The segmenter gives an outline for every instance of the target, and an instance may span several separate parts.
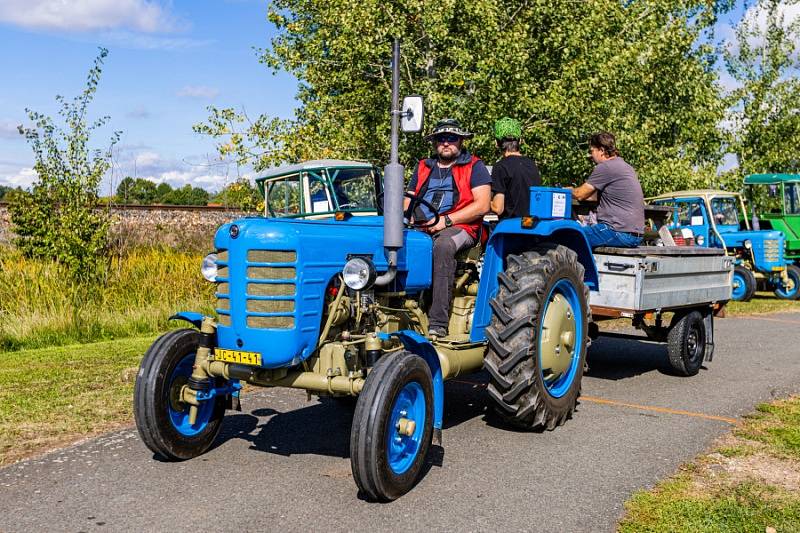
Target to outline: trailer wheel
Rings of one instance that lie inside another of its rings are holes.
[[[195,423],[189,424],[189,406],[179,401],[180,390],[191,375],[196,353],[200,340],[200,333],[193,329],[181,329],[166,333],[157,339],[144,355],[136,381],[134,391],[134,413],[136,425],[141,439],[150,450],[168,460],[177,461],[189,459],[200,455],[209,449],[220,431],[225,409],[225,397],[219,397],[203,402],[199,408]]]
[[[752,298],[756,290],[756,279],[752,271],[743,266],[735,266],[732,279],[732,289],[731,298],[735,301],[742,301],[747,302]]]
[[[669,361],[673,369],[682,376],[692,376],[698,373],[705,358],[707,333],[703,317],[699,311],[691,311],[681,316],[675,316],[667,337]]]
[[[392,501],[407,493],[415,484],[421,472],[431,443],[433,424],[433,385],[430,369],[422,358],[408,351],[400,351],[384,355],[373,368],[368,377],[356,405],[350,437],[351,468],[357,486],[370,499],[380,501]]]
[[[783,285],[779,285],[774,292],[777,297],[786,300],[796,300],[800,298],[800,267],[790,263],[787,267],[787,275],[792,283],[791,287],[784,287]]]
[[[574,251],[559,245],[543,245],[521,255],[508,255],[506,271],[499,275],[499,290],[490,303],[493,310],[492,322],[486,331],[489,345],[484,365],[490,376],[488,392],[499,415],[513,426],[525,429],[543,428],[552,430],[570,418],[576,406],[585,364],[589,318],[588,291],[583,282],[584,270]]]

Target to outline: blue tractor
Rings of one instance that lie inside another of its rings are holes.
[[[328,160],[308,162],[276,170],[258,180],[267,201],[264,216],[246,217],[218,228],[214,242],[216,250],[203,261],[202,274],[216,285],[216,317],[186,311],[174,316],[194,326],[168,332],[155,341],[144,356],[134,389],[135,420],[142,440],[154,453],[168,460],[187,460],[208,451],[219,433],[226,409],[238,409],[241,385],[302,388],[310,394],[344,399],[357,398],[350,435],[351,467],[356,484],[367,498],[384,501],[396,499],[412,488],[421,473],[430,445],[440,444],[444,407],[444,381],[485,368],[489,376],[488,395],[502,419],[521,429],[554,429],[572,416],[579,395],[590,337],[590,290],[598,290],[598,269],[580,225],[570,218],[570,192],[565,189],[533,188],[530,217],[500,221],[486,243],[459,254],[448,337],[428,337],[427,309],[432,278],[432,239],[405,222],[423,200],[404,191],[404,168],[396,162],[399,131],[420,131],[421,98],[408,97],[399,105],[399,72],[393,69],[391,158],[382,172],[367,163]],[[601,306],[607,318],[640,317],[667,309],[664,297],[680,306],[669,332],[670,362],[681,375],[694,375],[713,352],[712,307],[730,297],[730,270],[714,267],[715,290],[702,283],[700,295],[717,294],[719,302],[700,302],[693,309],[685,294],[654,289],[644,295],[614,289]],[[607,279],[622,275],[640,290],[645,272],[667,279],[670,266],[652,259],[606,256]],[[674,278],[684,286],[687,261],[674,262],[681,269]],[[395,43],[393,64],[398,66],[399,48]],[[404,213],[404,195],[412,200]]]
[[[673,218],[667,227],[673,229],[688,230],[697,246],[721,248],[736,259],[732,282],[732,299],[738,301],[749,301],[755,293],[760,283],[762,287],[774,292],[777,297],[784,299],[796,299],[800,293],[793,277],[788,275],[784,251],[784,234],[775,230],[754,230],[750,228],[743,199],[740,194],[717,190],[690,190],[667,193],[648,199],[652,204],[674,206]]]

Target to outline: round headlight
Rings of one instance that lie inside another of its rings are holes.
[[[353,290],[360,290],[368,288],[373,284],[376,278],[376,272],[372,262],[364,258],[353,258],[346,263],[342,271],[344,283]]]
[[[750,249],[752,248],[752,242],[750,239],[746,239],[743,244],[745,248],[749,250]]]
[[[696,242],[698,246],[702,246],[704,243],[704,237],[701,235],[700,235],[696,237]]]
[[[201,268],[201,272],[204,278],[211,282],[216,282],[217,271],[218,271],[216,262],[217,260],[217,256],[215,253],[211,253],[206,256],[203,259]]]

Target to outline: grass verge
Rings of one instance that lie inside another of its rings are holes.
[[[132,396],[135,373],[125,370],[137,367],[142,356],[153,340],[152,336],[105,342],[12,352],[0,354],[0,465],[7,464],[32,453],[45,450],[85,436],[110,430],[132,420]]]
[[[626,514],[619,526],[619,531],[625,533],[652,532],[683,532],[800,531],[800,396],[759,406],[755,414],[750,416],[730,435],[721,440],[712,452],[683,467],[677,475],[660,483],[653,490],[637,492],[626,504]]]
[[[784,312],[800,312],[800,301],[792,301],[779,299],[772,292],[757,292],[749,302],[740,302],[732,301],[727,304],[726,309],[727,313],[731,316],[738,316],[752,314],[762,314]]]

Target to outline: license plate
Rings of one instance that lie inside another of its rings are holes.
[[[214,351],[214,360],[224,362],[248,365],[261,366],[262,363],[261,354],[256,352],[250,352],[217,348]]]

